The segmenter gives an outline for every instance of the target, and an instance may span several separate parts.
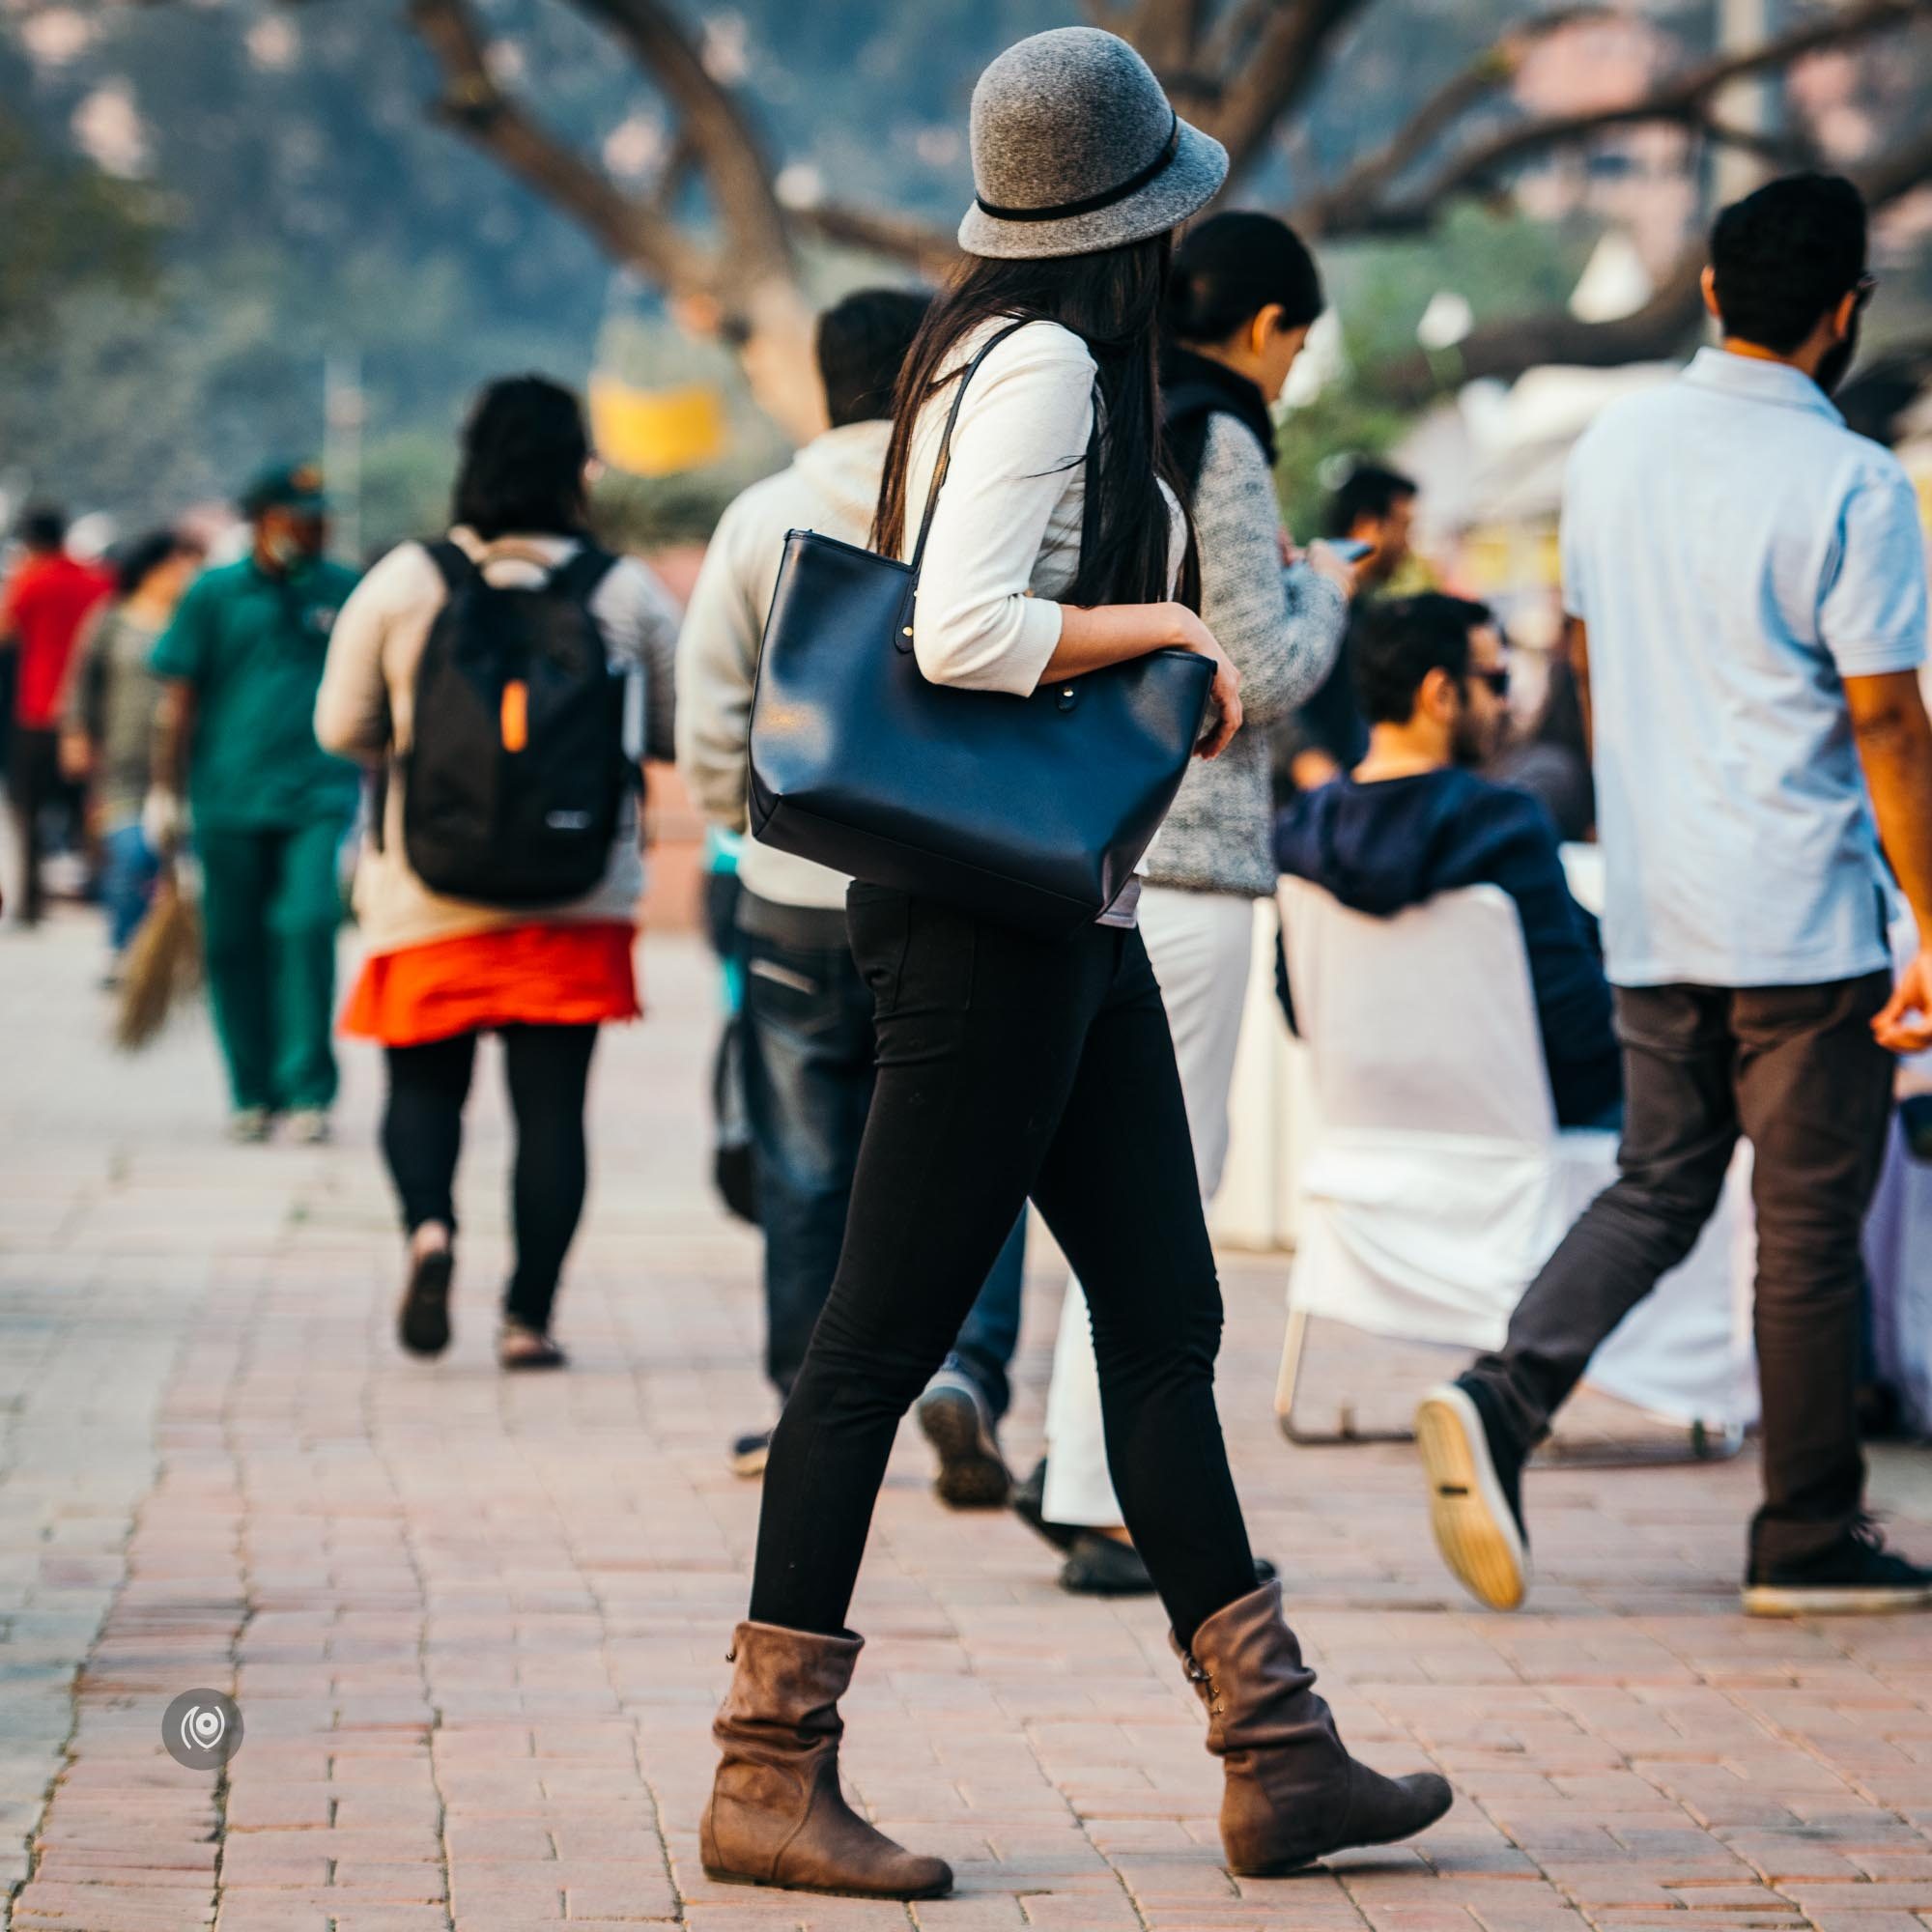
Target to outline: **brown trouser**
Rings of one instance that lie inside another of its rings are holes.
[[[1618,1179],[1585,1211],[1530,1286],[1513,1318],[1504,1350],[1478,1362],[1471,1373],[1492,1391],[1520,1447],[1533,1446],[1612,1329],[1690,1250],[1718,1204],[1739,1134],[1752,1143],[1757,1252],[1755,1334],[1763,1406],[1763,1503],[1751,1526],[1753,1567],[1802,1560],[1836,1543],[1861,1510],[1864,1473],[1855,1411],[1862,1285],[1861,1228],[1877,1180],[1891,1100],[1892,1059],[1874,1042],[1868,1024],[1889,994],[1889,978],[1883,971],[1852,980],[1743,990],[1679,985],[1615,991],[1628,1095]]]

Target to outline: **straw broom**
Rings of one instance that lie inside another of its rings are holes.
[[[172,853],[164,862],[150,906],[127,950],[114,1028],[115,1042],[123,1051],[140,1051],[159,1035],[173,1011],[195,993],[202,980],[203,951],[201,917],[187,870]]]

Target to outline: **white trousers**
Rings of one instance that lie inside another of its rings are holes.
[[[1220,1182],[1229,1142],[1228,1106],[1253,950],[1254,901],[1246,896],[1148,887],[1140,897],[1140,926],[1167,1009],[1203,1200],[1210,1202]],[[1123,1520],[1106,1459],[1098,1377],[1087,1302],[1077,1279],[1069,1279],[1064,1301],[1047,1406],[1048,1470],[1042,1511],[1048,1521],[1091,1527],[1118,1527]]]

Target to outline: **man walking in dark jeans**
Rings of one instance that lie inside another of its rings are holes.
[[[844,877],[747,838],[740,855],[737,939],[744,957],[745,1089],[766,1250],[767,1374],[781,1400],[789,1394],[837,1269],[874,1077],[873,995],[855,968],[846,932]],[[805,526],[864,545],[871,524],[889,435],[893,388],[927,299],[901,290],[854,293],[819,319],[816,348],[831,427],[803,448],[789,468],[743,492],[719,521],[693,594],[679,646],[679,765],[706,816],[728,831],[745,828],[747,750],[757,657],[787,529]],[[945,1364],[917,1406],[920,1424],[940,1454],[939,1495],[953,1506],[999,1506],[1010,1486],[995,1431],[1009,1402],[1007,1372],[1020,1325],[1025,1218],[1008,1241]],[[771,1431],[757,1430],[733,1443],[732,1465],[744,1476],[762,1474]]]
[[[1627,1070],[1620,1179],[1588,1208],[1523,1296],[1503,1348],[1424,1401],[1416,1421],[1439,1548],[1465,1587],[1494,1608],[1521,1603],[1529,1568],[1519,1487],[1522,1463],[1603,1339],[1691,1247],[1718,1202],[1738,1136],[1752,1142],[1758,1253],[1755,1325],[1763,1406],[1763,1502],[1751,1526],[1743,1605],[1758,1615],[1932,1607],[1932,1573],[1888,1550],[1862,1512],[1864,1473],[1854,1405],[1860,1342],[1861,1228],[1874,1188],[1891,1101],[1892,1055],[1932,1042],[1932,732],[1917,682],[1927,631],[1923,539],[1911,482],[1889,452],[1850,432],[1828,398],[1850,365],[1870,281],[1863,203],[1849,182],[1811,174],[1776,182],[1719,215],[1704,293],[1723,334],[1675,382],[1606,410],[1574,452],[1564,506],[1564,591],[1588,700],[1607,888],[1604,936]],[[1920,951],[1893,984],[1881,844],[1918,924]]]

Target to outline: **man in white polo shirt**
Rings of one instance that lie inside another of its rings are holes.
[[[1577,447],[1567,481],[1562,546],[1566,602],[1588,698],[1607,896],[1603,929],[1626,1065],[1627,1115],[1618,1180],[1587,1209],[1524,1295],[1503,1348],[1424,1401],[1416,1421],[1439,1548],[1465,1587],[1494,1608],[1521,1603],[1529,1571],[1519,1484],[1522,1463],[1611,1329],[1691,1247],[1717,1203],[1738,1136],[1752,1142],[1758,1247],[1755,1323],[1762,1393],[1764,1502],[1751,1524],[1744,1607],[1771,1615],[1932,1606],[1932,1573],[1888,1550],[1862,1511],[1864,1473],[1854,1406],[1862,1281],[1859,1243],[1889,1117],[1893,1054],[1932,1042],[1932,950],[1893,978],[1887,924],[1894,880],[1932,949],[1932,732],[1917,682],[1928,624],[1924,543],[1913,486],[1889,452],[1848,430],[1829,396],[1850,364],[1870,280],[1862,198],[1845,180],[1806,174],[1773,183],[1719,215],[1703,287],[1723,336],[1674,382],[1607,410]]]

